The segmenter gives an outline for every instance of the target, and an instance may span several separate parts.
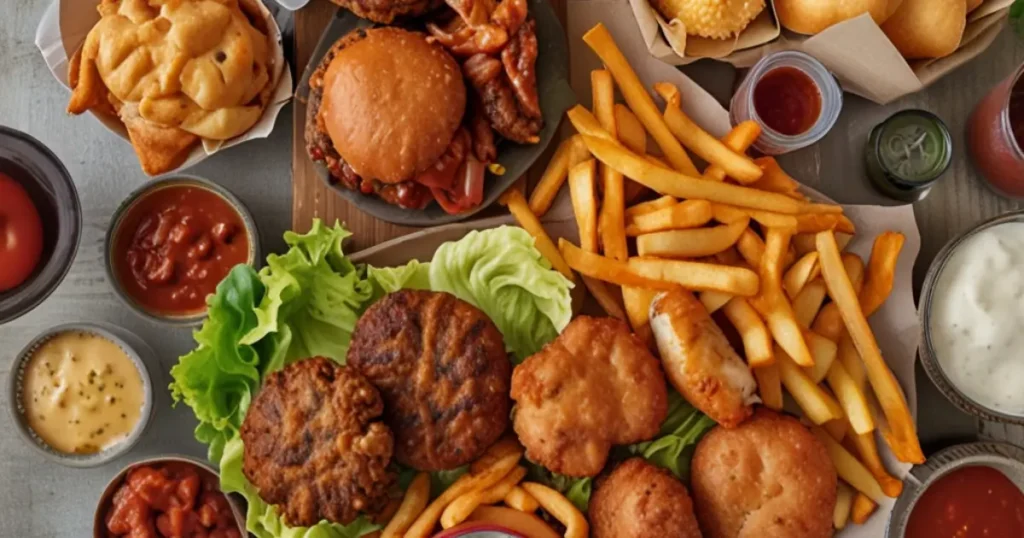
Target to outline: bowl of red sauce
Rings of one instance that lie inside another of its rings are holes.
[[[886,538],[984,538],[1024,536],[1024,449],[1005,443],[979,442],[950,447],[930,457],[925,464],[914,467],[905,481],[905,486],[892,511],[886,534]]]
[[[77,191],[70,175],[57,156],[38,140],[20,131],[0,126],[0,324],[8,322],[30,311],[44,301],[58,286],[69,271],[77,251],[81,233],[81,210]]]
[[[106,236],[106,266],[108,276],[119,296],[139,314],[154,320],[184,325],[195,324],[205,318],[207,310],[206,299],[233,267],[239,264],[253,265],[260,259],[258,230],[250,213],[234,195],[219,185],[198,177],[177,175],[152,181],[129,195],[115,213]]]
[[[115,538],[141,536],[168,538],[203,536],[211,538],[241,538],[247,536],[244,513],[234,499],[220,490],[218,474],[212,467],[196,459],[185,456],[171,455],[143,460],[132,464],[119,472],[108,484],[100,497],[94,517],[93,538]]]

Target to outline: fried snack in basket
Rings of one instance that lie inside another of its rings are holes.
[[[103,0],[97,8],[102,18],[89,33],[82,47],[72,58],[68,77],[73,89],[67,112],[77,115],[91,109],[101,113],[114,111],[124,125],[145,173],[154,175],[169,171],[183,163],[198,139],[224,141],[243,134],[258,121],[270,98],[274,70],[271,40],[259,4],[254,0],[182,0],[178,2],[163,2],[156,0]]]
[[[741,32],[760,15],[766,6],[765,0],[652,0],[651,5],[668,21],[679,20],[685,28],[688,35],[717,39],[730,39]]]

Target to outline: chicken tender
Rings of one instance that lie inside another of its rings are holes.
[[[593,538],[648,538],[653,537],[702,538],[690,497],[685,486],[669,472],[640,458],[632,458],[618,465],[608,477],[599,481],[591,499],[588,512]]]
[[[724,427],[735,427],[752,415],[752,403],[758,402],[756,381],[748,367],[732,347],[719,327],[701,303],[688,291],[679,289],[658,295],[651,304],[650,323],[666,374],[670,382],[686,400]]]
[[[387,295],[368,309],[356,324],[347,358],[348,366],[365,375],[380,391],[385,403],[385,421],[395,435],[395,460],[424,472],[453,469],[474,461],[507,430],[511,403],[508,395],[512,367],[500,332],[486,314],[472,305],[447,293],[410,290],[403,290]]]
[[[363,376],[328,359],[317,357],[297,362],[267,376],[262,388],[250,405],[241,429],[241,436],[244,445],[243,472],[265,502],[278,506],[289,526],[312,526],[323,519],[347,525],[362,513],[375,514],[387,505],[389,489],[397,478],[389,469],[393,446],[392,434],[381,421],[383,402],[378,392]]]
[[[529,459],[557,473],[578,477],[597,475],[603,469],[612,445],[630,444],[651,439],[656,435],[667,414],[667,388],[658,361],[625,323],[617,319],[580,316],[572,321],[557,339],[513,370],[511,395],[517,404],[513,424]]]
[[[826,538],[832,536],[832,517],[837,495],[837,474],[824,445],[805,427],[793,418],[761,407],[748,421],[734,429],[715,428],[705,436],[696,448],[691,466],[691,487],[699,523],[705,538]]]

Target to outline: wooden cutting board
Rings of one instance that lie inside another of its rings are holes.
[[[391,224],[367,215],[328,188],[317,174],[306,153],[304,137],[306,106],[295,100],[293,115],[292,181],[293,198],[292,229],[302,233],[309,229],[314,218],[320,218],[330,223],[336,219],[342,221],[353,234],[350,245],[345,249],[349,252],[354,252],[421,229]],[[303,71],[324,29],[338,7],[326,0],[315,0],[295,14],[294,50],[297,73]],[[545,153],[534,164],[526,178],[531,184],[539,177],[556,144],[552,143]],[[550,0],[564,26],[566,13],[564,0]],[[491,217],[504,211],[498,207],[493,207],[476,215],[473,219],[481,219]]]

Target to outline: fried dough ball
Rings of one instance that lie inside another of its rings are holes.
[[[651,537],[702,538],[691,499],[684,484],[668,471],[639,458],[632,458],[618,465],[608,477],[599,481],[590,501],[588,513],[593,538],[647,538]]]

